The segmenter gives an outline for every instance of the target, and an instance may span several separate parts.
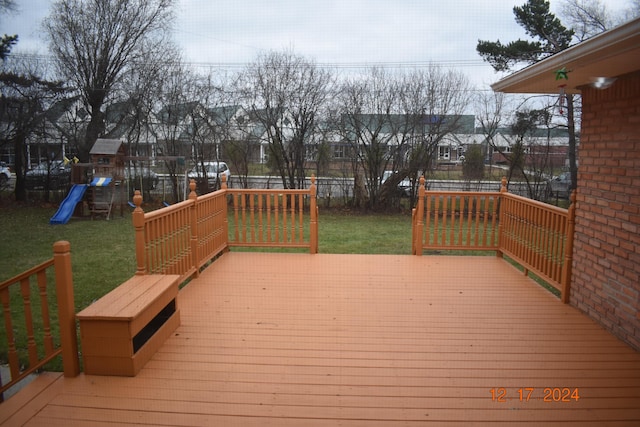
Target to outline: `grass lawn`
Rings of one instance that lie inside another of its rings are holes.
[[[52,257],[53,253],[53,243],[59,240],[68,240],[71,244],[76,310],[82,309],[132,275],[135,271],[134,237],[130,215],[127,211],[124,217],[117,216],[110,220],[72,219],[67,225],[49,225],[49,219],[56,212],[56,208],[20,207],[0,209],[0,215],[3,231],[3,243],[0,247],[0,281],[10,278]]]

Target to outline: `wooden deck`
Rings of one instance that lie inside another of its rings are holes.
[[[179,293],[182,324],[135,378],[81,375],[67,380],[58,374],[45,374],[0,406],[0,421],[7,425],[54,426],[172,425],[179,426],[413,426],[431,422],[437,425],[512,424],[549,425],[637,425],[640,421],[640,355],[573,308],[565,305],[503,260],[492,257],[231,253],[224,255]],[[564,387],[579,394],[559,402]],[[544,402],[546,388],[551,401]]]

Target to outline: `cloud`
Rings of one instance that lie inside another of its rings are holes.
[[[395,0],[271,0],[180,0],[177,4],[174,37],[187,63],[237,66],[254,60],[258,54],[273,50],[289,49],[321,64],[337,64],[342,68],[356,67],[366,63],[406,67],[433,63],[460,69],[474,82],[480,84],[496,81],[499,77],[477,54],[475,49],[478,39],[507,41],[527,37],[515,21],[512,10],[514,6],[523,4],[526,0]],[[20,40],[13,52],[46,53],[46,45],[40,38],[39,25],[48,14],[50,2],[46,0],[20,0],[20,13],[0,19],[0,33],[19,34]],[[561,0],[552,0],[552,9],[559,4]],[[624,0],[610,0],[619,3],[624,4]]]

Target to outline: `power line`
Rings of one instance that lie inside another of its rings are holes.
[[[456,60],[440,60],[418,61],[371,61],[349,62],[312,62],[317,66],[321,68],[336,69],[365,69],[374,67],[394,69],[402,69],[427,68],[432,66],[456,68],[482,67],[486,67],[487,63],[480,59],[475,59],[469,60],[460,59]],[[201,68],[234,69],[241,69],[251,64],[251,61],[243,62],[194,61],[184,61],[182,64],[190,66]],[[58,60],[51,55],[45,54],[23,53],[13,53],[8,57],[15,59],[35,60],[45,62],[55,62]]]

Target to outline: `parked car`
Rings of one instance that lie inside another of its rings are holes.
[[[550,181],[551,189],[552,194],[558,197],[565,198],[569,198],[570,194],[571,184],[571,176],[569,172],[565,172],[554,178]]]
[[[25,179],[25,187],[27,190],[46,189],[47,179],[49,180],[49,190],[55,190],[67,188],[70,182],[71,170],[70,166],[61,160],[56,160],[51,162],[44,162],[39,164],[34,168],[26,172]]]
[[[7,163],[1,162],[0,163],[0,188],[3,188],[8,185],[9,181],[11,177],[11,173],[9,169],[6,164]]]
[[[398,195],[410,197],[411,193],[411,188],[412,188],[410,179],[406,176],[397,186],[398,191]],[[382,177],[381,184],[385,183],[387,179],[395,173],[394,171],[384,171]]]
[[[221,181],[223,175],[226,176],[226,181],[229,182],[231,177],[230,170],[225,162],[204,162],[204,169],[206,172],[206,178],[209,186],[215,186],[217,180]],[[198,181],[204,179],[202,164],[197,164],[192,170],[188,172],[188,178]]]

